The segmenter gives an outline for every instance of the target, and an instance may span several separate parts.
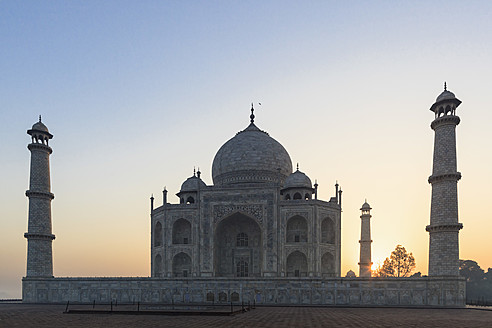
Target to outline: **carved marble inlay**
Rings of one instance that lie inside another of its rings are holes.
[[[255,218],[258,222],[263,223],[263,205],[213,205],[213,213],[214,223],[217,223],[221,219],[230,214],[237,212],[241,212],[249,215]]]

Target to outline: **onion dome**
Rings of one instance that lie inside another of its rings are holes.
[[[47,127],[40,121],[34,124],[31,129],[34,130],[49,133],[49,131]]]
[[[445,90],[436,98],[436,102],[438,102],[443,100],[456,99],[455,94],[447,90]]]
[[[194,175],[183,182],[181,186],[180,193],[185,192],[196,191],[199,189],[205,188],[207,186],[206,185],[201,179]]]
[[[292,173],[292,163],[289,155],[283,146],[265,132],[259,129],[254,123],[254,116],[252,107],[251,121],[250,125],[244,130],[239,132],[219,149],[215,156],[212,166],[212,176],[214,185],[227,185],[257,183],[282,183]]]
[[[293,188],[305,188],[312,189],[312,184],[310,179],[306,174],[302,172],[297,169],[295,172],[290,175],[289,176],[285,181],[284,185],[284,189]]]
[[[367,202],[366,200],[365,202],[362,206],[360,210],[365,211],[373,209],[370,207],[370,206]]]

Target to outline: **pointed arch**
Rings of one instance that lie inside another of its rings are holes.
[[[157,247],[162,246],[163,242],[162,228],[162,224],[159,222],[158,221],[155,225],[154,232],[154,247]]]
[[[187,277],[191,276],[192,262],[191,257],[187,254],[183,252],[180,252],[173,257],[172,266],[173,276],[176,277]]]
[[[334,244],[335,242],[335,226],[333,220],[329,217],[325,217],[327,218],[324,218],[321,224],[321,242],[324,243]]]
[[[287,277],[306,277],[308,268],[307,263],[307,257],[303,252],[299,251],[291,252],[287,258],[286,265],[286,269]]]
[[[288,243],[299,242],[308,242],[308,227],[307,220],[303,217],[299,215],[296,215],[288,219],[287,223],[286,240]]]
[[[325,277],[334,277],[335,275],[335,261],[334,257],[331,253],[327,252],[322,256],[321,261],[321,268],[322,276]]]
[[[162,273],[162,258],[159,254],[155,256],[154,261],[154,277],[160,277]]]
[[[237,277],[239,271],[239,276],[260,276],[262,265],[262,229],[256,220],[240,212],[236,212],[222,220],[216,226],[214,238],[215,253],[214,266],[215,275],[221,277]]]
[[[181,218],[174,222],[172,232],[172,240],[173,244],[190,244],[191,242],[191,224],[188,220]]]

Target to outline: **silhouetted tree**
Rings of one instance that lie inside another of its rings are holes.
[[[395,249],[391,254],[390,258],[386,258],[382,266],[377,269],[374,276],[381,277],[408,277],[416,266],[415,258],[413,257],[412,253],[408,253],[404,247],[398,244]]]
[[[459,271],[461,276],[466,278],[467,282],[470,282],[479,281],[485,278],[484,275],[484,270],[480,267],[476,261],[470,260],[460,260],[460,264]]]
[[[482,302],[490,304],[492,301],[492,268],[488,268],[487,274],[479,265],[476,261],[470,260],[460,260],[460,276],[466,278],[466,293],[467,303],[471,303]]]

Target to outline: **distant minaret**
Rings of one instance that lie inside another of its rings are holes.
[[[52,242],[56,237],[52,234],[51,211],[51,202],[55,195],[50,192],[50,174],[49,157],[52,151],[48,144],[49,141],[53,136],[42,122],[41,123],[41,115],[38,120],[27,133],[31,136],[31,143],[27,146],[31,153],[30,180],[29,190],[26,191],[26,195],[29,199],[28,230],[24,235],[28,242],[26,277],[53,277]]]
[[[366,201],[361,208],[361,231],[360,248],[359,277],[371,277],[371,267],[373,263],[371,261],[371,247],[372,239],[371,241],[370,221],[371,217],[370,210],[372,209]]]
[[[456,109],[461,103],[452,92],[448,91],[445,84],[444,89],[430,109],[435,115],[435,119],[431,124],[431,128],[435,131],[433,165],[433,171],[428,181],[432,186],[432,192],[430,222],[426,229],[429,233],[430,240],[429,249],[429,276],[459,276],[459,248],[458,235],[463,226],[458,220],[457,182],[461,177],[461,173],[457,171],[456,148],[456,141],[455,130],[461,119],[455,113]]]

